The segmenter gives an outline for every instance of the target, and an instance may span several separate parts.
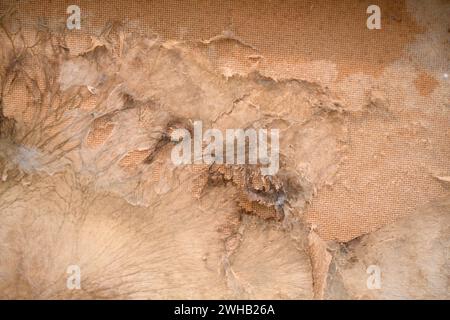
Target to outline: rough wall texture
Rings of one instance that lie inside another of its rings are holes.
[[[69,31],[65,27],[67,1],[0,2],[1,83],[0,140],[0,297],[5,298],[394,298],[448,298],[450,166],[449,2],[443,1],[381,1],[382,30],[366,29],[366,1],[265,1],[107,2],[80,1],[83,28]],[[166,138],[175,127],[191,130],[194,120],[202,120],[204,128],[278,128],[280,132],[280,171],[272,178],[261,176],[256,166],[197,165],[176,167],[169,159],[174,143]],[[82,269],[82,290],[66,290],[66,267],[75,263]],[[367,265],[379,265],[384,277],[382,290],[366,289]],[[398,266],[396,252],[405,254]]]

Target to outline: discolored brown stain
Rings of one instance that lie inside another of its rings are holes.
[[[421,72],[414,81],[414,84],[416,88],[421,96],[428,96],[438,87],[439,83],[433,76],[425,72]]]
[[[407,11],[405,1],[380,0],[376,3],[381,9],[381,30],[368,30],[365,24],[369,15],[365,12],[372,1],[334,0],[308,1],[282,0],[244,1],[235,0],[223,1],[132,1],[108,1],[79,1],[83,19],[81,31],[98,34],[111,22],[118,22],[127,28],[134,28],[145,33],[157,33],[165,39],[188,40],[205,40],[221,34],[225,31],[230,32],[254,49],[258,55],[262,56],[267,67],[276,69],[279,64],[299,64],[313,61],[324,60],[336,64],[340,77],[356,73],[379,75],[385,66],[402,57],[405,47],[415,39],[415,35],[425,31],[423,27],[419,27]],[[23,18],[33,21],[39,17],[54,24],[62,25],[67,17],[65,10],[70,3],[66,1],[31,1],[22,3],[19,11]],[[225,48],[225,55],[232,56],[237,43]],[[243,65],[248,63],[247,56],[242,56],[234,63]],[[213,51],[222,50],[212,46]]]

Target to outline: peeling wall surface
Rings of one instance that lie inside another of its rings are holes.
[[[450,1],[440,0],[377,1],[381,11],[381,30],[366,27],[368,1],[264,1],[77,1],[81,14],[80,28],[68,29],[68,1],[1,1],[0,11],[0,299],[450,299]],[[236,129],[279,130],[279,160],[276,174],[264,175],[260,163],[197,163],[177,165],[173,160],[173,150],[183,143],[170,138],[176,130],[195,134],[195,122],[201,122],[203,131]],[[71,265],[80,271],[81,285],[74,290],[69,286]]]

